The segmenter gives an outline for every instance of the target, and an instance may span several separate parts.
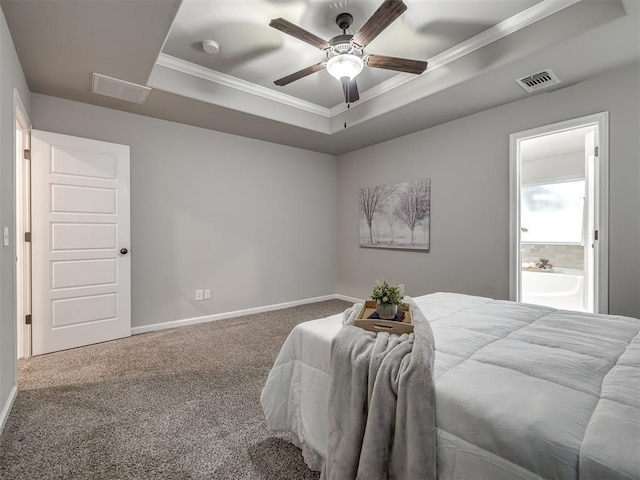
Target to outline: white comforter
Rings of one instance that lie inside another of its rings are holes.
[[[456,294],[438,293],[414,299],[432,325],[435,340],[436,416],[439,479],[500,480],[524,479],[639,480],[640,473],[640,320],[626,317],[594,315]],[[326,452],[327,412],[331,339],[341,327],[341,315],[299,324],[291,333],[275,362],[261,396],[261,401],[270,430],[291,432],[311,468],[318,469]]]

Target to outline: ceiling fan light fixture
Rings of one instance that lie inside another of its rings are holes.
[[[354,78],[363,70],[364,64],[363,60],[358,56],[351,54],[340,54],[329,59],[326,66],[327,71],[335,78],[339,81],[344,77],[350,78],[350,80]]]

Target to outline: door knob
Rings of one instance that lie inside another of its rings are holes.
[[[120,252],[122,255],[126,255],[128,253],[128,249],[126,248],[122,248],[120,251]]]

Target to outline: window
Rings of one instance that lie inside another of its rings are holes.
[[[585,180],[558,183],[534,185],[522,185],[521,192],[521,241],[533,243],[583,243],[583,215],[585,192]]]

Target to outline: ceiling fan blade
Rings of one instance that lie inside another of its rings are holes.
[[[326,64],[323,62],[307,67],[294,73],[277,80],[274,83],[279,86],[283,86],[293,82],[311,74],[319,71],[325,68]]]
[[[391,57],[380,55],[369,55],[366,60],[366,65],[370,67],[392,70],[415,74],[421,74],[427,67],[427,62],[423,61]]]
[[[330,44],[321,38],[294,24],[282,18],[272,19],[269,25],[272,27],[322,50],[330,48]]]
[[[342,85],[345,99],[345,103],[349,104],[357,101],[360,99],[359,94],[356,78],[349,80],[348,77],[343,77],[341,80]]]
[[[385,0],[382,4],[352,38],[352,42],[363,48],[367,45],[385,29],[405,11],[408,7],[400,0]]]

